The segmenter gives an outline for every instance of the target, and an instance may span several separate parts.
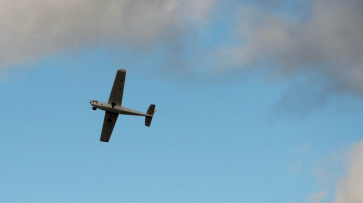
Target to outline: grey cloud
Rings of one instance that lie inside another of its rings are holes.
[[[285,91],[276,106],[276,110],[280,113],[289,112],[295,113],[295,115],[304,115],[318,108],[324,107],[329,102],[330,91],[325,88],[321,87],[317,88],[318,87],[313,87],[306,85],[293,85],[286,91]]]
[[[340,93],[353,92],[359,95],[363,94],[363,40],[362,36],[363,30],[363,2],[358,0],[313,0],[310,4],[310,9],[306,12],[306,16],[299,14],[293,16],[279,15],[265,8],[245,7],[241,10],[242,16],[240,25],[236,30],[236,35],[243,42],[241,46],[235,47],[226,47],[218,51],[220,67],[226,67],[220,71],[263,68],[267,70],[266,74],[282,78],[305,77],[319,89],[325,88],[330,92]],[[323,102],[327,102],[324,96],[316,99]],[[283,96],[289,100],[293,95]],[[294,87],[290,92],[296,91],[298,87]],[[316,80],[317,75],[321,76],[321,80]],[[329,84],[328,88],[324,87]]]
[[[186,33],[194,33],[204,25],[208,28],[211,23],[207,17],[211,11],[215,9],[219,0],[107,0],[103,1],[91,0],[62,1],[36,0],[27,1],[15,0],[0,0],[0,68],[4,69],[24,62],[35,61],[47,56],[100,45],[129,47],[138,50],[149,50],[161,43],[168,46],[171,54],[164,65],[169,67],[179,63],[178,68],[192,72],[207,72],[209,76],[219,72],[230,72],[248,69],[264,68],[266,75],[285,79],[303,76],[313,84],[307,87],[299,85],[293,86],[283,96],[277,108],[290,105],[286,101],[293,100],[302,103],[291,107],[296,112],[309,111],[326,103],[330,96],[326,93],[343,92],[363,93],[363,56],[363,41],[361,35],[363,31],[363,6],[360,0],[312,0],[309,5],[294,4],[295,10],[303,12],[295,16],[278,15],[279,5],[286,5],[286,0],[259,1],[265,6],[257,7],[243,7],[239,25],[235,33],[237,38],[241,39],[242,46],[216,48],[220,51],[201,50],[200,45],[193,47],[197,60],[188,61],[182,55],[184,46],[192,46],[184,43],[183,38]],[[229,22],[237,19],[223,19]],[[293,95],[297,90],[303,93]],[[300,101],[316,101],[309,103]],[[172,71],[171,67],[165,70]]]
[[[86,47],[105,45],[119,44],[137,49],[148,49],[158,43],[171,41],[190,29],[195,24],[204,22],[208,13],[214,6],[216,0],[188,0],[184,1],[170,0],[107,0],[103,1],[91,0],[68,0],[64,1],[48,0],[33,0],[29,1],[11,0],[0,0],[0,67],[4,68],[24,62],[33,61],[48,55],[71,51]]]

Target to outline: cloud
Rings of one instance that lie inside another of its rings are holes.
[[[208,14],[215,4],[216,0],[187,0],[183,1],[173,0],[106,0],[102,1],[92,0],[67,0],[63,1],[51,0],[33,0],[29,1],[13,0],[0,0],[0,68],[7,68],[24,62],[35,61],[43,57],[59,53],[77,50],[81,48],[115,44],[140,49],[148,49],[159,43],[167,43],[174,40],[197,24],[201,24],[205,21]]]
[[[189,73],[200,73],[209,77],[223,72],[230,73],[234,71],[262,69],[269,78],[277,78],[294,81],[292,85],[277,104],[276,109],[287,109],[298,113],[307,112],[325,105],[329,102],[331,94],[344,93],[363,94],[363,43],[360,36],[363,31],[363,6],[360,0],[313,0],[308,3],[295,4],[285,0],[256,1],[255,5],[241,5],[240,1],[232,0],[224,2],[217,0],[106,0],[101,2],[94,0],[77,0],[73,1],[39,0],[24,1],[18,0],[0,0],[0,70],[60,53],[67,53],[79,50],[98,47],[122,47],[149,51],[161,46],[166,47],[168,55],[165,59],[165,63],[160,65],[162,71],[169,72],[178,69],[190,69]],[[234,35],[226,28],[239,21]],[[197,33],[198,37],[185,41],[185,35]],[[236,15],[226,15],[228,9],[238,10]],[[220,29],[227,29],[219,32],[213,24],[226,26]],[[296,82],[296,78],[306,77],[304,83]],[[214,12],[213,19],[208,16],[217,9],[221,12]],[[200,29],[209,29],[199,33]],[[237,38],[241,44],[235,44]],[[205,44],[214,44],[209,48]],[[236,9],[237,5],[241,6],[240,10]]]
[[[239,51],[243,52],[241,60],[247,64],[259,62],[269,59],[273,60],[277,64],[281,74],[288,75],[300,71],[312,69],[331,76],[343,85],[352,87],[362,87],[363,83],[362,77],[363,69],[363,60],[361,56],[363,52],[363,42],[361,39],[361,34],[363,30],[363,16],[361,12],[362,9],[357,9],[362,3],[353,0],[347,1],[342,1],[314,0],[311,6],[312,13],[309,19],[298,22],[275,16],[266,14],[256,13],[252,10],[248,10],[252,22],[244,22],[239,29],[240,35],[248,37],[248,41]],[[259,23],[254,21],[259,18],[263,20]]]
[[[287,111],[296,113],[298,115],[304,115],[316,109],[316,108],[320,108],[326,105],[329,100],[330,92],[327,88],[308,85],[300,85],[292,84],[282,95],[279,101],[275,106],[275,109],[280,113],[285,113],[287,109]]]
[[[347,172],[346,176],[337,182],[335,189],[334,203],[359,203],[363,202],[363,195],[362,191],[363,187],[363,175],[362,177],[363,171],[363,140],[353,147],[351,153],[348,166],[347,168]]]
[[[313,194],[309,195],[309,199],[308,197],[309,201],[307,202],[312,203],[322,203],[326,198],[328,194],[326,191],[322,191],[317,193],[311,193]]]
[[[320,89],[327,89],[320,92],[341,93],[353,93],[357,95],[363,95],[363,42],[362,38],[363,28],[363,3],[359,0],[313,0],[307,5],[301,5],[294,10],[301,11],[294,14],[288,14],[264,7],[244,6],[239,12],[242,16],[239,25],[236,29],[235,36],[240,39],[241,46],[228,46],[218,50],[216,54],[219,59],[219,71],[245,70],[263,69],[268,77],[287,79],[303,77],[307,80],[305,84],[309,83],[318,88],[311,94],[303,94],[302,99],[298,94],[295,99],[304,105],[306,100],[316,100],[317,107],[323,105],[326,101],[326,94],[319,98],[313,98]],[[306,88],[294,86],[290,92]],[[291,95],[285,97],[291,100]],[[313,107],[303,107],[309,110]]]
[[[339,203],[359,203],[363,202],[363,193],[361,192],[363,188],[363,140],[346,149],[346,148],[337,151],[327,157],[325,157],[317,162],[317,166],[315,166],[315,170],[318,186],[321,190],[321,192],[315,193],[316,192],[310,194],[305,202],[314,203],[326,202]]]

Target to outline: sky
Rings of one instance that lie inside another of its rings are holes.
[[[363,203],[363,140],[362,136],[363,106],[363,43],[361,35],[363,31],[363,3],[359,0],[271,0],[267,1],[255,0],[135,0],[66,0],[62,1],[52,0],[0,0],[0,126],[0,202],[167,202],[346,203]],[[89,100],[108,101],[116,71],[120,68],[127,68],[127,73],[122,106],[145,112],[150,104],[156,104],[157,111],[149,128],[144,126],[144,117],[120,115],[109,143],[99,142],[104,114],[102,110],[92,111]]]

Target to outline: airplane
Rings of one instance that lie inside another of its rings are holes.
[[[101,134],[100,141],[105,142],[109,142],[111,135],[119,114],[139,116],[145,116],[145,126],[150,127],[153,116],[156,111],[155,109],[155,105],[153,104],[150,105],[146,113],[141,112],[134,110],[121,106],[122,102],[126,73],[126,69],[122,68],[117,71],[113,86],[109,98],[108,103],[102,102],[95,100],[90,101],[93,111],[98,109],[106,111],[105,114],[102,130]]]

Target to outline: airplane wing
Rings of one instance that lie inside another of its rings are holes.
[[[115,78],[111,93],[109,99],[108,103],[110,104],[114,102],[116,105],[121,106],[123,94],[124,87],[126,74],[126,69],[122,69],[124,68],[118,70]]]
[[[104,142],[108,142],[110,138],[114,127],[118,117],[118,114],[112,113],[106,111],[104,119],[103,126],[101,134],[100,141]]]

